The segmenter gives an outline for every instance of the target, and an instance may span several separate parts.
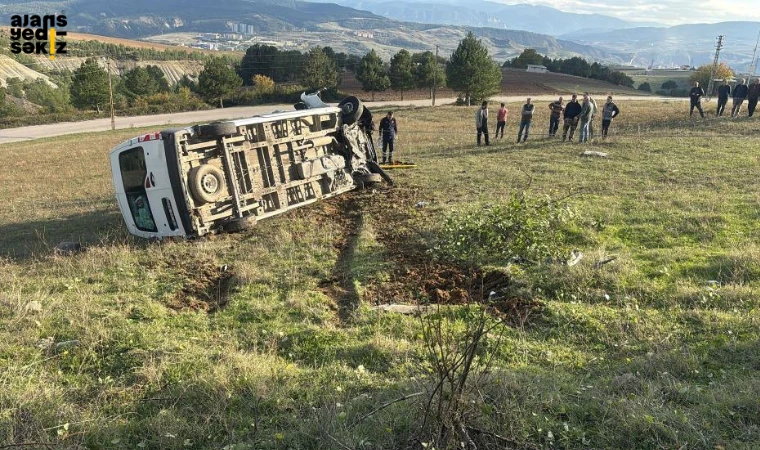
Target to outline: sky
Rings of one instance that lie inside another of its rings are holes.
[[[510,1],[496,0],[503,3],[514,4],[529,4],[549,6],[566,12],[603,14],[631,22],[654,22],[669,26],[690,23],[711,23],[727,21],[760,21],[760,7],[757,0],[619,0],[514,0]]]

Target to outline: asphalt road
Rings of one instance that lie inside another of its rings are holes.
[[[159,126],[168,128],[173,125],[193,123],[201,123],[229,119],[245,118],[278,110],[292,110],[293,106],[289,104],[269,105],[240,107],[176,113],[126,117],[116,116],[115,121],[117,129],[137,128],[153,126]],[[31,140],[70,134],[106,131],[111,129],[110,117],[76,122],[68,122],[4,129],[0,130],[0,144]],[[404,106],[430,106],[430,100],[412,100],[406,101],[365,102],[368,107],[375,109],[393,105]],[[664,101],[683,101],[684,99],[676,98],[658,97],[616,96],[616,101],[637,100]],[[505,102],[519,102],[525,100],[524,96],[501,96],[492,98],[492,103]],[[556,99],[556,96],[533,96],[532,101],[550,101]],[[441,105],[454,103],[456,99],[450,98],[443,98],[436,101],[437,105]],[[565,101],[570,97],[566,96]]]

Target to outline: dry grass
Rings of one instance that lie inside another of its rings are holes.
[[[541,105],[529,143],[515,146],[517,104],[510,104],[509,138],[488,147],[475,147],[474,108],[448,107],[398,110],[400,148],[398,158],[417,161],[418,169],[395,172],[396,188],[386,194],[348,194],[368,200],[383,199],[388,207],[362,209],[360,229],[345,229],[337,199],[264,221],[249,234],[216,236],[194,242],[149,243],[127,237],[111,192],[107,151],[141,129],[1,145],[0,254],[0,445],[41,442],[61,449],[90,448],[407,448],[425,402],[398,402],[354,426],[352,422],[395,398],[427,387],[428,365],[417,319],[372,312],[377,288],[399,273],[382,236],[434,236],[442,217],[477,202],[498,202],[517,190],[566,198],[579,215],[573,241],[586,256],[577,266],[544,265],[509,269],[528,284],[545,309],[522,327],[508,329],[499,347],[485,347],[495,354],[493,371],[479,382],[472,423],[514,441],[519,448],[614,448],[753,449],[760,431],[758,402],[760,263],[757,224],[758,193],[756,120],[709,119],[691,126],[684,103],[625,102],[610,139],[585,146],[565,144],[539,136],[548,125],[548,109]],[[213,313],[172,304],[180,294],[193,305],[192,261],[204,269],[228,265],[234,276],[226,306]],[[342,317],[335,297],[320,285],[336,276],[355,288],[362,302],[349,318]],[[52,246],[62,240],[81,240],[89,250],[71,258],[52,256]],[[409,225],[387,230],[391,213],[409,218]],[[609,152],[608,159],[580,158],[584,148]],[[356,235],[349,253],[334,245]],[[612,255],[618,259],[599,268],[595,263]],[[497,442],[483,443],[482,448],[504,448]]]

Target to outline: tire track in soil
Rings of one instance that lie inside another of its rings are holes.
[[[364,219],[370,221],[378,240],[384,246],[384,254],[377,256],[390,262],[390,281],[370,283],[364,287],[364,299],[377,305],[394,303],[409,304],[465,304],[473,302],[488,303],[492,312],[514,326],[524,326],[529,318],[543,309],[543,304],[533,297],[529,287],[513,279],[506,272],[499,270],[484,270],[437,259],[429,252],[425,237],[416,229],[415,206],[425,195],[418,189],[407,187],[389,187],[383,185],[371,194],[367,191],[355,192],[336,199],[334,205],[325,210],[326,217],[339,222],[342,233],[335,243],[339,253],[331,278],[320,283],[321,290],[336,301],[341,321],[347,320],[362,300],[350,276],[350,267]],[[488,300],[493,291],[495,299]]]
[[[339,198],[321,203],[322,207],[317,214],[324,220],[333,220],[338,222],[340,231],[339,236],[333,244],[338,250],[338,256],[329,279],[323,280],[319,283],[320,290],[326,295],[334,300],[336,304],[339,318],[342,323],[349,321],[354,312],[358,308],[361,298],[351,275],[350,265],[354,257],[363,223],[363,217],[357,199],[359,192],[353,192]]]

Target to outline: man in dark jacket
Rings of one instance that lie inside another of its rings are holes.
[[[382,152],[382,164],[388,163],[393,164],[394,141],[397,133],[398,133],[396,120],[393,116],[393,112],[389,111],[386,116],[380,121],[379,128],[381,135],[383,145]]]
[[[619,115],[620,111],[616,104],[614,103],[611,95],[607,97],[607,100],[602,109],[602,137],[603,139],[607,137],[608,131],[611,123],[613,119]]]
[[[760,97],[760,77],[749,87],[748,94],[748,116],[752,117]]]
[[[722,116],[728,99],[731,94],[731,87],[728,83],[727,79],[724,79],[722,85],[718,87],[718,99],[716,115],[718,116]]]
[[[705,116],[701,104],[701,100],[705,93],[703,89],[699,86],[699,82],[695,81],[689,93],[690,101],[690,117],[692,117],[695,106],[703,119]]]
[[[528,136],[532,118],[534,111],[534,106],[531,102],[531,98],[527,98],[526,103],[521,110],[521,119],[518,132],[517,139],[518,144],[521,140],[521,136],[523,142],[527,141]]]
[[[555,136],[558,129],[560,117],[564,109],[562,96],[559,99],[549,104],[550,111],[549,137]]]
[[[577,95],[573,94],[570,102],[566,105],[563,116],[564,120],[563,133],[562,139],[564,142],[567,137],[568,131],[570,130],[569,139],[572,143],[573,139],[573,136],[578,125],[579,117],[582,108],[577,99]]]
[[[741,83],[734,87],[733,94],[733,103],[732,108],[731,117],[738,117],[739,112],[742,104],[748,95],[748,86],[745,84],[746,80],[741,78]]]

